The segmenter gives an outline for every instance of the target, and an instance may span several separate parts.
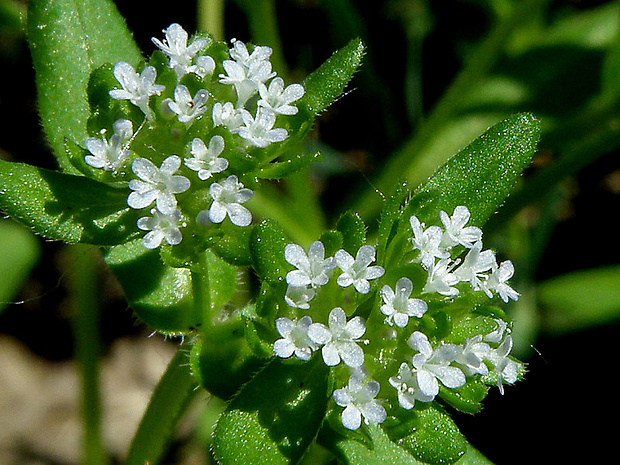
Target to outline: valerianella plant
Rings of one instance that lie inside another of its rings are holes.
[[[519,298],[518,286],[510,284],[516,267],[483,244],[483,224],[499,207],[532,157],[539,134],[538,120],[527,114],[516,115],[496,125],[442,166],[425,184],[413,189],[395,179],[395,193],[385,201],[378,223],[367,226],[355,212],[344,213],[333,227],[309,244],[296,244],[275,220],[253,213],[253,201],[264,183],[283,178],[307,167],[318,155],[304,152],[302,142],[317,116],[338,98],[362,61],[364,46],[355,39],[299,83],[289,83],[271,67],[272,48],[238,41],[218,42],[207,34],[189,35],[180,24],[172,24],[153,40],[154,52],[146,59],[137,49],[118,14],[109,2],[85,2],[81,22],[61,17],[41,1],[32,1],[28,18],[43,124],[62,171],[58,173],[18,163],[0,162],[1,209],[48,239],[99,245],[137,317],[158,332],[188,336],[189,364],[184,351],[162,381],[189,395],[197,384],[228,402],[213,431],[213,452],[220,463],[297,463],[316,442],[344,463],[453,463],[473,451],[450,417],[450,411],[477,413],[491,387],[503,391],[523,377],[525,366],[512,356],[511,323],[501,306]],[[127,463],[155,463],[161,452],[147,433],[151,416],[148,411]],[[257,292],[240,302],[236,292],[239,276],[256,281]],[[152,410],[168,408],[163,387],[152,403]],[[97,33],[81,34],[87,22],[97,25]],[[174,378],[191,366],[185,385]]]

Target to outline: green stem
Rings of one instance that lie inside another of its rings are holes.
[[[99,257],[98,250],[91,246],[75,245],[67,248],[69,261],[69,268],[67,274],[73,320],[73,327],[75,346],[75,358],[79,366],[81,377],[81,411],[83,428],[82,453],[82,463],[89,465],[102,465],[108,463],[103,444],[101,430],[101,410],[99,390],[99,363],[101,348],[99,329],[100,308],[97,287],[97,272]]]
[[[198,30],[210,33],[216,40],[220,41],[225,40],[224,25],[224,0],[198,0],[197,7],[197,24]]]
[[[198,392],[196,381],[191,372],[187,355],[188,345],[182,345],[168,366],[164,374],[155,389],[133,440],[126,460],[124,465],[155,465],[161,461],[165,452],[174,428],[177,422],[185,411],[194,395]]]
[[[464,68],[457,76],[445,93],[432,112],[419,127],[417,133],[391,157],[385,168],[373,184],[381,192],[387,196],[391,195],[398,181],[405,178],[415,185],[430,176],[440,163],[435,158],[446,154],[429,153],[422,156],[423,152],[455,114],[463,97],[471,91],[489,71],[504,49],[512,31],[526,20],[534,7],[540,4],[540,0],[529,0],[520,3],[509,15],[501,19],[477,48]],[[381,197],[373,190],[357,197],[353,209],[359,212],[366,222],[376,216],[381,206]]]

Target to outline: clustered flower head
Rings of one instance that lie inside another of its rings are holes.
[[[244,228],[252,223],[252,214],[245,205],[253,196],[253,189],[243,184],[249,179],[254,183],[254,177],[244,175],[252,165],[248,160],[261,160],[259,150],[284,141],[289,137],[285,120],[298,112],[296,104],[305,93],[301,84],[286,85],[273,69],[270,60],[272,49],[265,46],[247,46],[243,41],[233,40],[228,49],[208,37],[191,37],[180,25],[175,23],[163,30],[164,39],[152,38],[156,51],[147,64],[138,66],[122,61],[113,65],[111,72],[116,85],[109,90],[110,105],[117,113],[105,116],[114,123],[111,128],[104,128],[85,141],[85,165],[100,172],[101,178],[119,185],[123,181],[128,188],[127,206],[135,210],[149,209],[137,222],[137,231],[147,231],[142,240],[144,246],[152,250],[164,243],[177,246],[182,240],[182,229],[192,225],[192,236],[211,225],[222,223],[228,218],[233,225]],[[220,58],[227,51],[228,58]]]
[[[510,260],[497,264],[495,252],[482,248],[482,231],[477,227],[467,225],[471,214],[466,206],[457,206],[451,216],[442,211],[439,216],[442,225],[425,226],[416,216],[410,216],[407,254],[410,260],[404,270],[418,268],[415,272],[398,277],[388,268],[376,264],[376,248],[371,245],[362,245],[357,251],[337,250],[333,256],[326,256],[325,245],[320,241],[313,242],[307,250],[296,244],[287,244],[283,257],[293,268],[285,276],[287,290],[284,299],[290,312],[276,320],[276,330],[281,337],[274,342],[273,351],[277,357],[309,361],[317,351],[340,383],[332,394],[335,405],[342,408],[341,420],[344,427],[355,431],[364,423],[382,423],[390,415],[398,415],[398,410],[412,410],[420,403],[432,402],[446,390],[457,390],[469,383],[481,379],[485,384],[496,385],[503,395],[505,384],[514,384],[524,371],[523,365],[510,356],[513,343],[507,323],[499,316],[484,316],[484,325],[476,325],[459,336],[441,335],[433,331],[437,315],[447,312],[457,299],[500,299],[505,302],[518,299],[519,295],[508,283],[515,270]],[[477,315],[461,317],[464,324]],[[363,307],[364,317],[356,313]]]

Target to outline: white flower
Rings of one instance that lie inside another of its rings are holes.
[[[506,283],[514,274],[514,266],[510,260],[505,260],[498,267],[494,267],[491,274],[485,284],[487,290],[497,292],[502,300],[507,304],[510,298],[516,302],[521,295]]]
[[[213,58],[206,55],[195,58],[195,63],[197,64],[188,67],[188,72],[191,72],[203,79],[208,75],[212,75],[215,69],[216,64]]]
[[[151,209],[151,217],[143,217],[137,220],[137,227],[142,230],[149,231],[142,239],[143,245],[150,250],[159,247],[164,238],[169,245],[176,245],[180,243],[183,238],[179,229],[179,222],[181,215],[180,211],[176,208],[171,214],[164,214],[156,209]]]
[[[352,284],[359,293],[366,294],[370,291],[370,285],[368,280],[375,279],[383,276],[385,270],[380,266],[369,266],[375,259],[375,250],[373,246],[367,245],[363,245],[357,252],[355,259],[348,252],[343,249],[336,252],[334,259],[338,267],[342,270],[342,274],[338,277],[337,282],[341,287],[347,287]]]
[[[273,111],[258,106],[255,119],[245,108],[240,111],[240,115],[243,125],[236,129],[229,129],[233,133],[237,133],[251,144],[257,147],[263,148],[275,142],[280,142],[286,139],[288,136],[287,130],[282,128],[273,128],[276,120],[276,115]]]
[[[497,267],[495,255],[492,250],[488,250],[482,251],[482,241],[477,241],[468,253],[460,266],[454,271],[454,275],[462,282],[469,282],[473,290],[483,290],[488,293],[481,278],[486,279],[486,277],[483,273]]]
[[[498,343],[502,340],[504,336],[504,332],[507,331],[507,323],[499,318],[494,320],[498,325],[497,329],[488,334],[484,336],[484,340],[488,342],[494,343]]]
[[[482,335],[477,335],[468,339],[460,346],[460,351],[455,361],[461,366],[466,375],[472,375],[477,374],[484,375],[488,374],[488,368],[484,362],[484,360],[488,358],[491,349],[489,345],[482,341]]]
[[[157,73],[155,68],[147,65],[139,75],[129,63],[121,61],[116,64],[113,69],[113,73],[115,77],[121,85],[123,89],[114,89],[109,91],[109,95],[114,99],[123,100],[128,100],[133,104],[139,107],[150,120],[152,117],[152,112],[148,106],[148,100],[153,95],[160,95],[166,86],[155,84]]]
[[[354,368],[360,367],[364,361],[364,353],[361,347],[357,343],[360,337],[362,337],[366,330],[364,320],[358,316],[353,318],[347,322],[345,313],[342,308],[336,307],[330,313],[328,319],[329,328],[320,323],[313,323],[310,327],[308,333],[311,340],[317,344],[322,346],[322,354],[324,361],[327,366],[335,366],[339,364],[341,360],[348,366]]]
[[[413,409],[416,400],[423,402],[429,402],[433,400],[436,395],[427,395],[421,390],[418,384],[418,379],[415,372],[414,373],[407,363],[402,363],[399,368],[398,376],[389,378],[389,382],[397,391],[398,400],[400,405],[407,410]]]
[[[164,214],[171,214],[177,209],[177,202],[174,194],[185,192],[190,186],[190,182],[186,177],[173,174],[179,169],[181,162],[180,156],[172,155],[164,160],[161,165],[161,168],[157,168],[150,160],[143,158],[137,158],[132,164],[132,170],[141,180],[134,179],[129,182],[129,188],[134,191],[128,197],[127,202],[130,207],[136,209],[144,208],[156,201],[156,206],[159,211]]]
[[[193,98],[192,97],[187,87],[183,85],[176,85],[174,92],[174,100],[170,99],[166,99],[164,103],[170,110],[178,116],[178,120],[183,123],[189,123],[206,112],[207,108],[205,105],[208,99],[208,92],[204,89],[198,90]]]
[[[396,282],[395,291],[388,285],[383,286],[380,292],[384,303],[381,307],[381,312],[387,316],[386,322],[390,325],[395,325],[402,328],[406,326],[410,317],[414,317],[421,318],[427,310],[427,304],[423,300],[414,298],[409,298],[413,289],[413,284],[408,278],[404,277]]]
[[[210,139],[208,148],[200,138],[194,138],[191,143],[191,148],[190,152],[194,158],[185,159],[184,162],[187,167],[198,172],[198,178],[202,180],[209,179],[213,174],[222,172],[228,168],[228,160],[218,157],[224,151],[224,140],[220,135],[215,135]]]
[[[213,105],[212,116],[214,126],[224,126],[234,133],[243,125],[243,120],[241,116],[241,109],[236,109],[230,101],[223,104],[217,102]]]
[[[285,302],[290,306],[295,308],[306,309],[310,308],[309,302],[314,298],[315,294],[315,290],[311,288],[304,286],[293,286],[289,285],[286,292],[285,297]]]
[[[271,64],[269,60],[272,50],[268,47],[256,46],[251,54],[248,53],[247,48],[243,42],[239,41],[234,41],[230,53],[232,60],[224,60],[222,65],[227,74],[220,74],[220,83],[234,85],[237,95],[237,108],[242,108],[250,97],[257,93],[259,85],[263,84],[277,74],[271,70]]]
[[[231,175],[220,182],[211,184],[209,191],[210,195],[213,199],[213,203],[208,211],[208,218],[214,223],[220,223],[224,221],[227,214],[232,223],[243,228],[251,223],[252,217],[250,211],[241,204],[251,199],[253,192],[249,189],[245,188],[235,175]]]
[[[283,79],[279,77],[275,77],[270,83],[268,87],[261,83],[258,88],[261,99],[258,101],[258,105],[271,109],[274,113],[285,115],[297,115],[298,109],[290,103],[292,103],[298,100],[304,95],[305,91],[302,85],[298,84],[292,84],[284,88],[284,83]]]
[[[504,394],[503,383],[513,384],[517,381],[519,369],[519,364],[513,360],[508,356],[512,348],[513,344],[512,336],[508,335],[500,345],[495,349],[490,351],[488,358],[494,365],[494,373],[497,378],[497,385],[499,390],[502,395]]]
[[[463,206],[457,206],[454,210],[452,217],[449,217],[446,212],[440,211],[439,215],[440,219],[444,226],[445,230],[442,237],[442,245],[449,247],[457,245],[461,245],[467,248],[472,248],[475,243],[481,240],[482,236],[482,230],[475,226],[464,227],[470,218],[470,213],[467,207]]]
[[[165,37],[163,42],[156,38],[151,39],[154,44],[164,53],[170,58],[169,64],[170,68],[174,69],[179,78],[191,71],[190,68],[192,59],[207,45],[208,41],[204,38],[196,39],[188,46],[188,34],[179,24],[173,23],[168,28],[163,30]]]
[[[459,290],[453,286],[459,282],[459,278],[452,273],[455,263],[448,259],[443,259],[432,265],[428,271],[428,276],[427,281],[423,289],[422,293],[438,293],[447,297],[451,297],[459,294]]]
[[[101,139],[92,137],[87,139],[85,144],[91,155],[85,156],[84,160],[89,166],[107,171],[116,172],[131,153],[129,149],[123,146],[133,135],[133,129],[131,121],[124,119],[119,119],[113,125],[114,133],[108,142],[102,134]]]
[[[291,271],[286,275],[286,280],[289,285],[298,287],[310,285],[313,287],[318,287],[326,284],[329,280],[329,273],[336,267],[332,257],[324,259],[325,252],[324,245],[319,241],[315,241],[310,245],[307,255],[302,247],[296,244],[287,244],[285,248],[285,260],[298,269]]]
[[[443,233],[442,228],[433,225],[424,230],[424,226],[415,215],[410,218],[410,223],[414,237],[410,239],[414,248],[420,251],[420,255],[417,259],[427,269],[432,267],[436,258],[442,259],[449,258],[450,254],[446,250],[441,247],[441,241]]]
[[[434,351],[427,337],[427,336],[417,330],[411,336],[408,341],[408,345],[420,353],[413,356],[412,363],[417,380],[418,387],[425,396],[432,397],[436,396],[439,392],[438,380],[445,386],[449,388],[456,388],[465,384],[466,380],[464,373],[458,367],[450,366],[451,362],[455,361],[459,353],[458,347],[453,344],[441,344]]]
[[[380,388],[380,384],[376,381],[372,380],[365,382],[359,376],[350,376],[348,386],[334,391],[333,398],[337,405],[341,407],[345,407],[341,417],[344,427],[351,430],[356,430],[361,426],[362,416],[367,423],[379,424],[383,422],[387,416],[385,409],[375,398],[379,392]]]
[[[305,316],[298,320],[292,320],[283,317],[275,320],[277,332],[283,337],[275,341],[273,348],[274,354],[281,358],[289,358],[294,354],[299,360],[309,360],[313,351],[317,349],[316,345],[308,336],[308,327],[312,324],[312,320],[309,316]]]

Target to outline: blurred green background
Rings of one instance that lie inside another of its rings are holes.
[[[351,39],[360,36],[368,47],[364,64],[346,94],[319,118],[308,145],[325,156],[308,176],[312,198],[323,206],[327,226],[345,209],[359,210],[372,232],[382,199],[401,178],[417,184],[448,158],[492,124],[513,113],[527,110],[542,119],[543,133],[537,157],[513,196],[485,228],[485,243],[516,264],[514,287],[523,294],[519,302],[510,304],[518,355],[529,364],[527,380],[487,399],[485,411],[473,417],[460,415],[455,419],[469,440],[495,463],[596,463],[615,451],[615,419],[620,411],[610,394],[615,382],[616,333],[620,330],[620,248],[616,245],[620,200],[620,1],[468,0],[392,0],[369,2],[350,0],[215,0],[183,1],[160,7],[151,2],[120,0],[115,1],[145,54],[154,50],[150,38],[175,21],[189,30],[209,29],[220,38],[234,38],[275,47],[274,68],[290,81],[298,81]],[[66,274],[73,265],[64,245],[40,240],[6,218],[0,222],[0,334],[18,340],[44,364],[71,360],[74,354]],[[38,122],[33,68],[21,25],[26,2],[0,0],[0,158],[56,168]],[[107,356],[120,338],[144,339],[150,332],[134,320],[111,276],[98,264],[97,277],[102,303],[100,333]],[[291,185],[266,191],[295,213],[306,201]],[[24,447],[24,456],[39,463],[68,463],[61,457]],[[168,463],[181,463],[173,448]],[[293,224],[303,225],[302,215],[292,215]]]

